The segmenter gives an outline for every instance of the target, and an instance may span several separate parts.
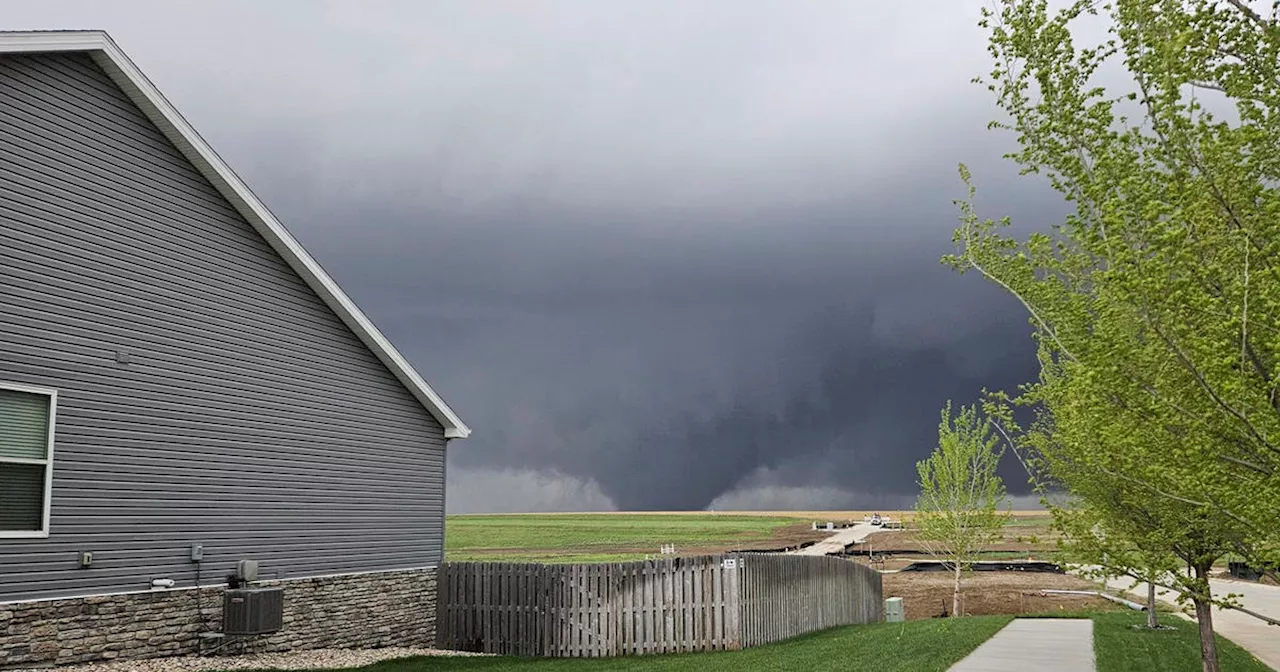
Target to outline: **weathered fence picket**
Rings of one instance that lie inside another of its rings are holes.
[[[730,650],[768,643],[833,626],[877,621],[882,618],[881,579],[877,571],[841,558],[763,554],[733,554],[614,564],[552,565],[497,563],[445,563],[438,574],[437,639],[441,648],[523,656],[594,657],[691,651]]]
[[[764,644],[839,625],[877,621],[882,618],[881,585],[879,573],[868,567],[838,558],[826,557],[807,557],[805,562],[794,562],[795,556],[755,554],[739,556],[743,564],[743,596],[740,603],[744,647]]]

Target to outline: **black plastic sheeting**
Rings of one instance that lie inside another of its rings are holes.
[[[1232,561],[1228,563],[1229,574],[1236,578],[1254,581],[1260,580],[1268,571],[1273,572],[1280,571],[1280,564],[1271,563],[1262,567],[1255,567],[1243,562]]]
[[[1054,563],[1043,561],[990,561],[971,564],[968,569],[975,571],[1015,571],[1053,573],[1061,574],[1065,572],[1060,566]],[[904,572],[929,572],[954,571],[953,564],[938,561],[916,561],[898,571]]]

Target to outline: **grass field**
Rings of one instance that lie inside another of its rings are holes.
[[[603,562],[633,560],[659,554],[661,545],[673,543],[680,554],[711,553],[740,549],[790,545],[821,538],[825,533],[813,533],[809,524],[793,517],[727,514],[602,514],[472,515],[447,517],[446,523],[446,559],[453,561],[568,562]]]
[[[766,549],[786,547],[825,538],[826,532],[811,530],[811,522],[860,520],[871,512],[858,511],[748,512],[702,512],[663,512],[542,514],[457,515],[446,518],[446,559],[451,561],[568,562],[610,562],[635,560],[658,554],[663,544],[675,544],[678,555],[711,554],[734,550]],[[1007,535],[1010,539],[1037,532],[1048,524],[1043,512],[1016,512]],[[909,512],[883,511],[898,520],[911,516]],[[1021,553],[1026,546],[1018,543],[1008,549]]]
[[[923,672],[946,670],[1009,622],[1012,616],[979,616],[956,619],[935,619],[896,624],[877,624],[839,628],[744,651],[601,659],[526,659],[503,657],[424,657],[385,662],[352,672],[443,672],[466,671],[500,672],[520,670],[555,672],[599,672],[618,670],[633,672],[740,672],[744,670]],[[1094,619],[1095,647],[1099,672],[1194,672],[1200,670],[1198,641],[1194,624],[1167,617],[1166,621],[1177,629],[1155,633],[1132,628],[1146,618],[1135,612],[1073,614]],[[1269,668],[1229,641],[1218,638],[1223,672],[1266,672]]]

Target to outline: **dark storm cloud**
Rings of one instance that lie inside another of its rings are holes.
[[[448,389],[462,411],[489,433],[454,450],[454,464],[467,467],[546,468],[598,485],[619,508],[701,508],[742,482],[847,489],[862,502],[889,501],[911,489],[914,461],[930,448],[944,400],[973,401],[981,388],[1007,388],[1030,377],[1032,356],[1025,318],[1012,302],[976,278],[959,278],[937,263],[948,247],[949,203],[916,209],[890,198],[789,215],[802,224],[760,231],[750,238],[703,238],[703,224],[689,216],[686,231],[651,240],[632,234],[643,222],[592,230],[587,221],[508,230],[486,221],[444,237],[423,232],[389,238],[335,237],[324,258],[362,259],[360,297],[398,342],[436,344],[414,356],[439,361],[436,372],[459,381]],[[920,219],[933,220],[937,239],[925,242],[900,234],[920,226]],[[543,223],[554,213],[523,211],[524,216]],[[396,314],[399,306],[424,305],[426,312]],[[409,283],[403,267],[417,265]],[[868,241],[865,229],[884,232]]]
[[[987,67],[972,3],[598,3],[545,1],[504,3],[97,3],[55,2],[4,7],[3,28],[104,27],[218,148],[477,432],[450,448],[450,505],[454,510],[564,508],[684,508],[785,505],[812,508],[901,505],[912,497],[915,461],[929,451],[944,400],[973,401],[982,387],[1012,387],[1035,371],[1026,322],[1016,304],[976,278],[959,278],[937,263],[950,246],[959,160],[974,164],[986,208],[1042,227],[1062,211],[1060,200],[998,162],[1010,139],[983,130],[994,109],[968,78]]]

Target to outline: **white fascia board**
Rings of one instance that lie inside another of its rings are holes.
[[[102,31],[49,31],[45,32],[0,32],[0,53],[27,53],[77,51],[89,51],[102,49],[104,44],[109,38]]]
[[[0,33],[0,52],[87,51],[95,61],[173,144],[263,237],[441,424],[447,439],[467,438],[472,431],[430,386],[230,168],[156,88],[105,32],[95,31]]]

